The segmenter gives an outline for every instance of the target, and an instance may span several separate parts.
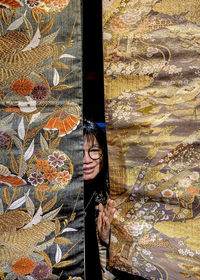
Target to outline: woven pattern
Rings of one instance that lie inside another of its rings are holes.
[[[178,280],[187,278],[194,279],[200,279],[200,248],[198,235],[200,211],[199,202],[200,187],[199,146],[200,133],[199,128],[199,96],[200,82],[199,73],[200,69],[199,50],[199,24],[200,14],[199,1],[147,0],[103,0],[104,61],[105,103],[109,157],[111,194],[117,205],[117,211],[112,228],[110,252],[110,266],[134,275],[140,275],[147,279],[163,279]]]
[[[82,99],[81,82],[81,47],[80,2],[76,1],[14,0],[6,1],[0,0],[0,104],[0,151],[1,155],[0,168],[0,279],[74,279],[83,279],[84,248],[83,241],[84,232],[83,219],[82,178],[82,154],[80,153],[82,140],[82,129],[80,124]]]

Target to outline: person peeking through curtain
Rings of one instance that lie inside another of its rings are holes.
[[[106,136],[103,130],[95,123],[89,120],[85,119],[83,121],[83,168],[84,190],[85,229],[85,280],[102,280],[106,274],[107,279],[114,279],[113,275],[106,270],[106,256],[109,244],[110,230],[110,225],[113,219],[113,216],[115,212],[114,201],[109,198],[108,171],[107,145],[106,140]]]

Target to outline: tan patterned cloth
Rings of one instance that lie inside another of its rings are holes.
[[[200,194],[200,134],[199,127],[200,121],[199,107],[200,77],[199,38],[200,6],[198,0],[187,1],[183,0],[103,0],[104,63],[105,103],[106,122],[109,154],[109,167],[111,194],[117,204],[117,210],[112,228],[110,251],[110,266],[134,275],[140,275],[148,279],[163,279],[178,280],[187,278],[194,279],[200,279],[200,244],[199,240],[200,216],[199,198]]]

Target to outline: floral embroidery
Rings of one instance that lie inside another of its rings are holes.
[[[30,97],[34,100],[38,101],[42,101],[47,100],[50,96],[50,90],[47,88],[48,87],[42,84],[37,84],[39,85],[36,85],[30,95]]]
[[[8,147],[10,145],[11,141],[11,137],[7,132],[1,131],[0,131],[0,147]]]
[[[28,181],[38,189],[42,191],[55,191],[63,188],[69,184],[72,178],[73,170],[71,162],[67,155],[62,152],[57,150],[52,152],[50,149],[48,153],[37,150],[35,155],[30,159],[28,166],[29,171],[28,172]],[[36,173],[35,171],[36,168]]]
[[[16,273],[18,275],[25,275],[29,274],[33,271],[36,266],[36,263],[32,261],[28,258],[21,258],[20,260],[15,263],[15,264],[11,266],[12,271]]]
[[[27,95],[32,92],[32,89],[33,91],[35,85],[27,79],[25,78],[20,78],[20,79],[14,82],[14,84],[10,85],[10,87],[16,94],[23,95]]]
[[[36,101],[31,98],[30,96],[26,96],[27,101],[23,102],[25,101],[19,101],[18,104],[19,107],[21,112],[27,113],[31,113],[35,111],[36,109]]]
[[[39,0],[25,0],[25,4],[32,8],[35,7],[37,7],[39,4]]]
[[[49,265],[45,262],[41,262],[37,263],[37,264],[35,268],[31,274],[31,276],[35,279],[39,280],[43,279],[47,279],[50,275],[51,273],[51,269]]]
[[[48,160],[46,160],[38,159],[36,165],[35,163],[35,168],[42,172],[43,172],[49,169],[50,168],[50,164],[49,164]]]
[[[52,180],[53,180],[57,177],[57,173],[55,168],[52,168],[48,170],[45,170],[44,177],[45,178],[51,181]]]
[[[31,175],[28,179],[29,182],[34,186],[39,185],[37,184],[42,184],[44,181],[42,174],[32,173],[31,174]]]
[[[60,172],[58,175],[57,179],[56,179],[58,183],[62,182],[63,184],[68,182],[71,178],[71,176],[68,171],[62,171],[64,172]]]
[[[48,156],[48,160],[49,160],[51,166],[55,167],[59,166],[60,167],[64,165],[64,160],[65,162],[66,158],[64,154],[60,154],[59,152],[53,152],[53,154]]]

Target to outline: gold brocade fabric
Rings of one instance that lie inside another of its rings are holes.
[[[79,0],[0,0],[0,280],[36,280],[43,279],[54,280],[83,279],[84,271],[84,240],[82,164],[82,146],[81,107],[82,103],[81,78],[81,17]]]
[[[165,280],[200,279],[200,138],[200,0],[103,0],[103,34],[104,64],[105,105],[109,158],[109,170],[111,190],[111,194],[117,206],[117,210],[112,227],[110,250],[110,266],[134,275],[140,275],[147,279]]]

